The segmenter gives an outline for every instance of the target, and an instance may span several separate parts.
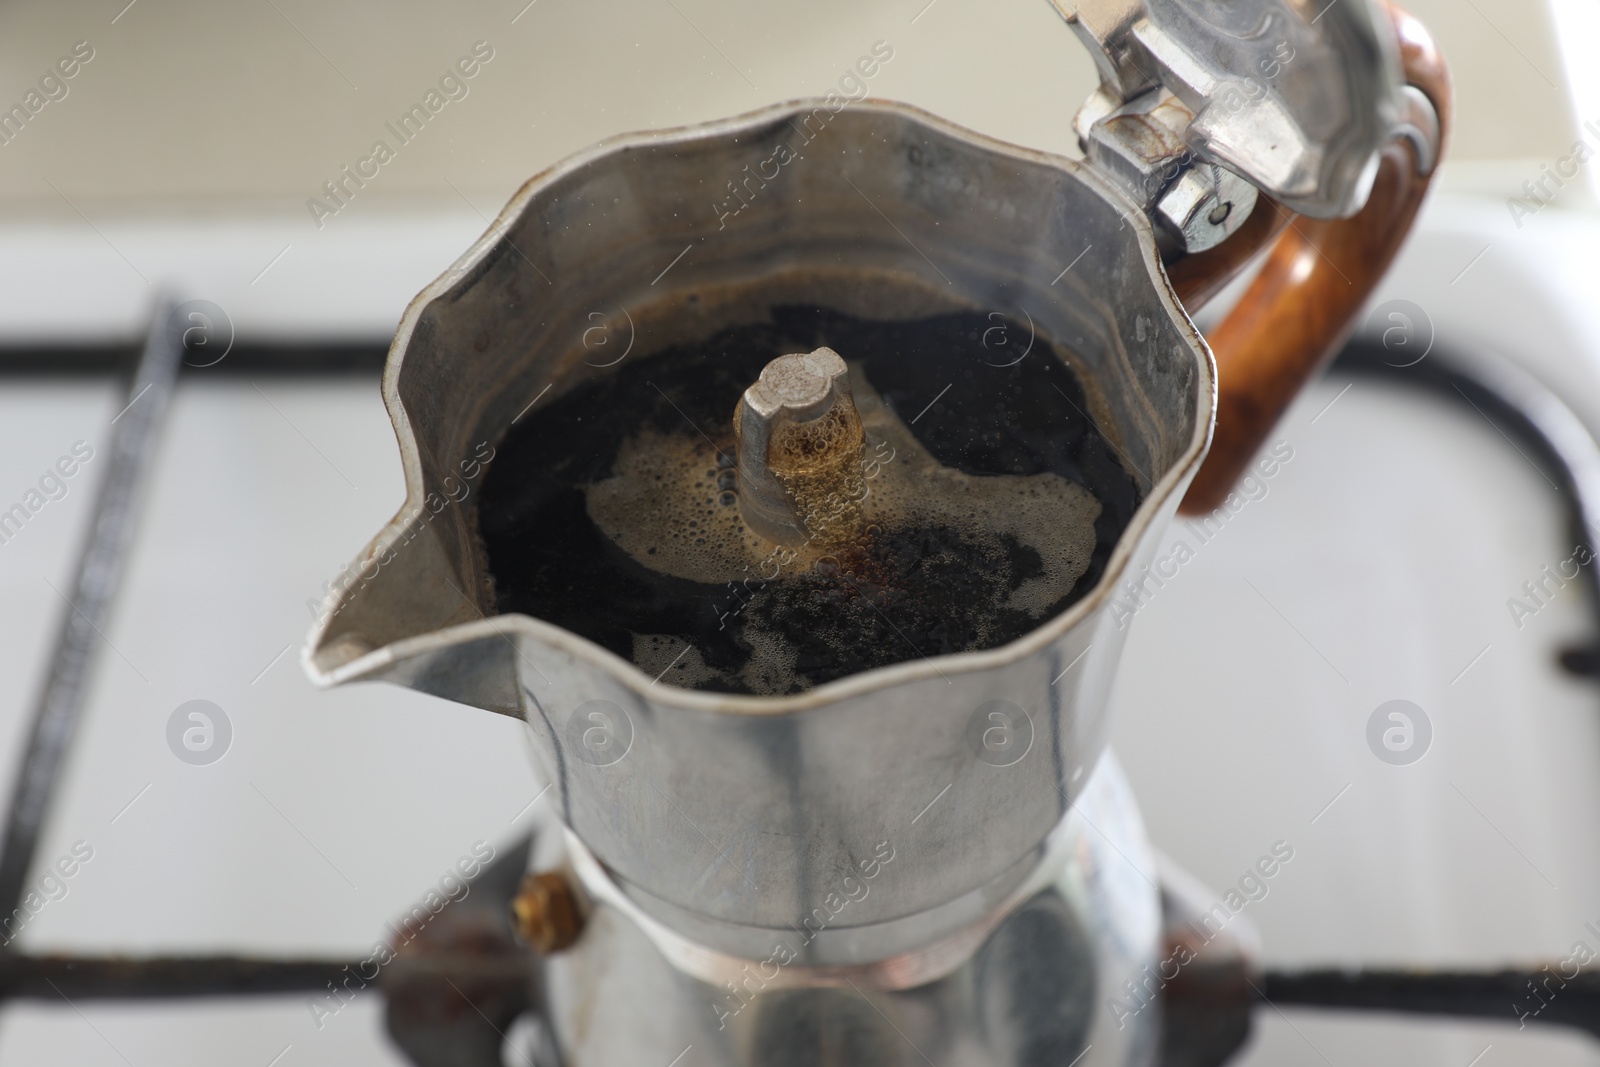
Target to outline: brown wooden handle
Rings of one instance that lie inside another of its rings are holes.
[[[1218,409],[1212,447],[1179,509],[1184,514],[1205,514],[1219,507],[1298,392],[1342,345],[1360,311],[1403,244],[1437,167],[1437,158],[1424,174],[1412,142],[1398,137],[1385,147],[1367,205],[1350,219],[1316,220],[1292,214],[1264,197],[1245,226],[1218,249],[1174,263],[1168,273],[1190,313],[1223,286],[1273,234],[1277,235],[1265,263],[1239,302],[1208,338],[1218,366]],[[1441,148],[1450,123],[1451,91],[1448,67],[1425,27],[1411,15],[1390,6],[1407,80],[1428,97],[1438,115]]]

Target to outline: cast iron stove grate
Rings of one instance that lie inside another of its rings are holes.
[[[185,371],[184,351],[159,314],[141,353],[119,349],[0,352],[0,374],[132,375],[128,405],[115,421],[111,457],[78,565],[73,592],[15,782],[0,852],[0,915],[18,908],[54,791],[84,704],[86,678],[115,595],[141,491],[178,374],[370,375],[381,369],[386,350],[375,346],[239,347],[217,366]],[[1508,1006],[1524,1000],[1528,990],[1555,977],[1561,989],[1532,1022],[1579,1028],[1600,1039],[1600,969],[1560,977],[1548,966],[1488,971],[1373,969],[1258,970],[1225,935],[1198,949],[1196,961],[1158,989],[1163,1011],[1162,1067],[1206,1067],[1227,1062],[1246,1041],[1254,1011],[1286,1006],[1518,1021]],[[535,951],[514,933],[510,907],[524,880],[532,838],[508,851],[473,881],[473,892],[451,904],[364,989],[384,997],[388,1033],[417,1067],[499,1067],[507,1031],[539,1002]],[[359,971],[360,960],[232,956],[147,956],[31,955],[0,948],[0,1000],[138,1000],[324,993]],[[1469,403],[1530,449],[1566,499],[1578,544],[1591,545],[1588,531],[1600,522],[1600,447],[1562,401],[1507,362],[1485,357],[1468,370],[1442,357],[1398,367],[1384,346],[1359,340],[1347,346],[1337,362],[1339,369]],[[1172,894],[1163,893],[1168,950],[1193,937],[1192,916]],[[1599,637],[1593,645],[1564,650],[1560,664],[1571,673],[1600,676]],[[1592,567],[1586,573],[1592,608],[1600,618],[1600,578]]]

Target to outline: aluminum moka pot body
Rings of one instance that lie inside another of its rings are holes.
[[[771,953],[771,931],[799,928],[821,908],[837,917],[806,944],[802,967],[855,967],[964,930],[1007,900],[1031,876],[1107,745],[1107,707],[1127,621],[1111,612],[1118,587],[1146,563],[1206,449],[1213,422],[1215,377],[1209,350],[1170,289],[1146,215],[1095,171],[1075,161],[996,142],[902,104],[801,101],[693,128],[620,138],[531,179],[477,243],[407,308],[382,383],[404,464],[408,500],[334,589],[306,652],[307,668],[320,684],[382,679],[526,721],[563,822],[624,896],[652,919],[714,951],[759,960]],[[899,663],[784,697],[727,696],[664,685],[597,645],[535,617],[498,614],[476,530],[477,482],[507,426],[622,359],[703,338],[770,305],[804,301],[880,318],[976,309],[998,312],[1069,349],[1095,417],[1144,495],[1095,590],[1021,640],[993,650]],[[894,892],[873,892],[838,909],[888,848],[894,850]]]
[[[854,1067],[1039,1067],[1131,1067],[1156,1063],[1165,1021],[1158,987],[1176,961],[1162,952],[1164,912],[1151,881],[1155,869],[1133,799],[1110,751],[1084,780],[1071,812],[1046,838],[1031,872],[987,913],[943,938],[918,939],[918,930],[938,915],[907,916],[875,927],[851,926],[863,962],[828,966],[800,963],[812,944],[853,920],[852,910],[881,897],[894,900],[907,884],[896,866],[909,852],[890,843],[876,852],[866,869],[839,877],[826,904],[780,930],[767,931],[758,952],[739,955],[712,950],[649,916],[574,838],[566,839],[569,875],[591,903],[583,936],[572,948],[543,957],[539,968],[540,1010],[554,1053],[544,1059],[574,1066],[667,1063],[676,1055],[703,1067],[812,1067],[820,1063]],[[947,795],[895,838],[941,815]],[[888,956],[886,934],[916,945]]]

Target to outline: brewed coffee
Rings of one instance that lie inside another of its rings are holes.
[[[773,307],[767,321],[732,327],[703,342],[627,361],[533,410],[507,433],[485,481],[477,516],[500,611],[534,615],[597,642],[669,685],[766,695],[797,692],[853,673],[911,659],[996,647],[1016,639],[1069,606],[1093,586],[1139,501],[1138,488],[1090,417],[1082,385],[1060,351],[1041,336],[1024,348],[1029,327],[976,311],[905,321],[872,321],[817,307]],[[867,441],[856,486],[863,526],[855,537],[782,546],[763,540],[740,520],[733,415],[741,394],[775,357],[829,346],[846,360]]]

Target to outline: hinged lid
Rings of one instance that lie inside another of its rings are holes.
[[[1258,188],[1297,213],[1319,218],[1346,217],[1364,206],[1376,170],[1377,154],[1403,115],[1402,76],[1392,26],[1365,0],[1085,0],[1051,0],[1094,56],[1102,82],[1077,115],[1076,128],[1086,154],[1151,214],[1178,246],[1191,253],[1221,242],[1247,218]]]

